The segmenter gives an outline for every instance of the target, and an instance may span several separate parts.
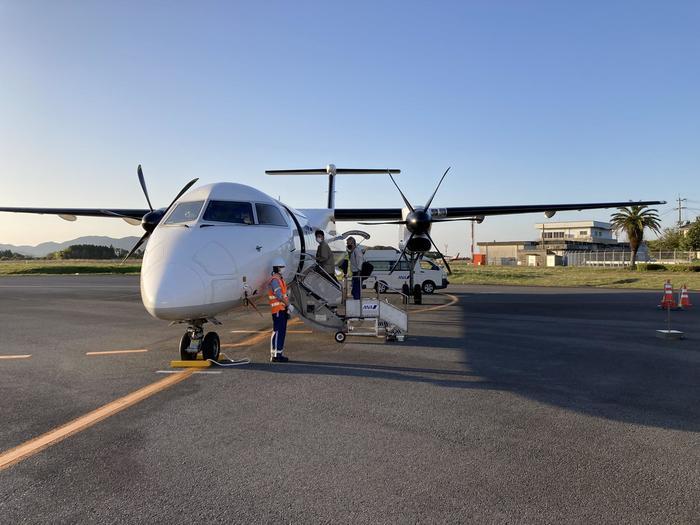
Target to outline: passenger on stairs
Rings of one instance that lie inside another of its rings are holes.
[[[325,239],[325,234],[321,229],[315,231],[316,240],[319,245],[316,254],[316,262],[330,278],[337,282],[337,279],[335,275],[335,262],[333,253],[328,243]]]
[[[347,271],[346,275],[352,275],[352,297],[357,300],[361,298],[362,276],[362,268],[364,261],[364,254],[361,247],[357,246],[355,238],[351,236],[347,238],[346,244],[348,255]]]

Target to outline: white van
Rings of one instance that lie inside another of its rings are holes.
[[[365,260],[373,265],[372,275],[365,282],[365,287],[375,287],[382,293],[388,289],[401,290],[404,283],[409,283],[409,262],[405,259],[401,260],[394,272],[390,273],[401,252],[389,250],[367,250],[364,255]],[[416,263],[414,274],[414,284],[420,285],[424,293],[431,294],[437,289],[444,289],[449,285],[445,271],[430,258],[424,257]]]

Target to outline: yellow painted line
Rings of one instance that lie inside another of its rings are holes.
[[[451,306],[458,302],[458,297],[451,294],[444,294],[452,299],[447,303],[417,310],[409,311],[409,313],[420,313],[437,310]]]
[[[148,349],[134,349],[130,350],[123,350],[105,351],[87,352],[85,355],[89,356],[104,355],[125,354],[136,353],[143,353],[148,352]]]
[[[26,359],[31,357],[31,354],[26,354],[22,355],[0,355],[0,360],[5,360],[22,359]]]
[[[207,360],[208,361],[200,360],[174,360],[170,362],[170,366],[174,368],[206,368],[211,366],[211,362]]]
[[[151,396],[172,386],[190,377],[194,370],[189,369],[177,374],[173,374],[105,405],[44,434],[0,454],[0,471],[5,469],[65,439],[70,436],[82,431],[115,414],[146,399]]]
[[[260,342],[270,336],[272,330],[267,330],[263,332],[260,332],[256,335],[249,338],[244,341],[237,343],[220,344],[221,348],[236,348],[240,347],[249,346]]]

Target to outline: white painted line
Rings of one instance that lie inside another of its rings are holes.
[[[261,331],[257,330],[231,330],[230,333],[239,334],[255,333],[259,333]]]
[[[4,360],[19,359],[26,359],[31,357],[31,354],[26,354],[22,355],[0,355],[0,359]]]
[[[107,355],[122,354],[139,353],[143,353],[148,352],[148,349],[134,349],[132,350],[122,350],[106,351],[86,352],[86,356]]]

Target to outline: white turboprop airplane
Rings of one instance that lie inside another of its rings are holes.
[[[611,208],[635,205],[652,205],[665,203],[656,201],[436,208],[429,207],[447,171],[425,206],[413,206],[397,186],[406,206],[402,208],[339,209],[334,206],[335,176],[342,174],[390,174],[401,173],[395,169],[343,169],[332,165],[319,169],[266,171],[270,175],[329,175],[327,208],[297,210],[252,187],[235,183],[221,182],[190,189],[198,179],[189,182],[167,208],[153,210],[140,165],[137,174],[150,209],[51,208],[0,207],[0,212],[54,214],[72,222],[79,216],[122,218],[131,224],[141,224],[146,232],[127,256],[131,255],[148,239],[143,259],[140,280],[141,297],[146,310],[155,318],[188,325],[180,343],[181,359],[194,359],[200,350],[205,358],[218,359],[220,344],[216,332],[204,333],[203,326],[208,322],[219,324],[215,316],[232,310],[259,296],[265,296],[273,260],[280,257],[286,261],[285,278],[290,282],[315,264],[312,254],[317,246],[314,231],[321,228],[331,237],[337,236],[335,221],[386,221],[368,224],[397,224],[405,227],[404,257],[406,252],[418,253],[428,251],[433,243],[430,232],[433,223],[458,220],[483,220],[484,216],[544,212],[548,218],[558,211]]]

